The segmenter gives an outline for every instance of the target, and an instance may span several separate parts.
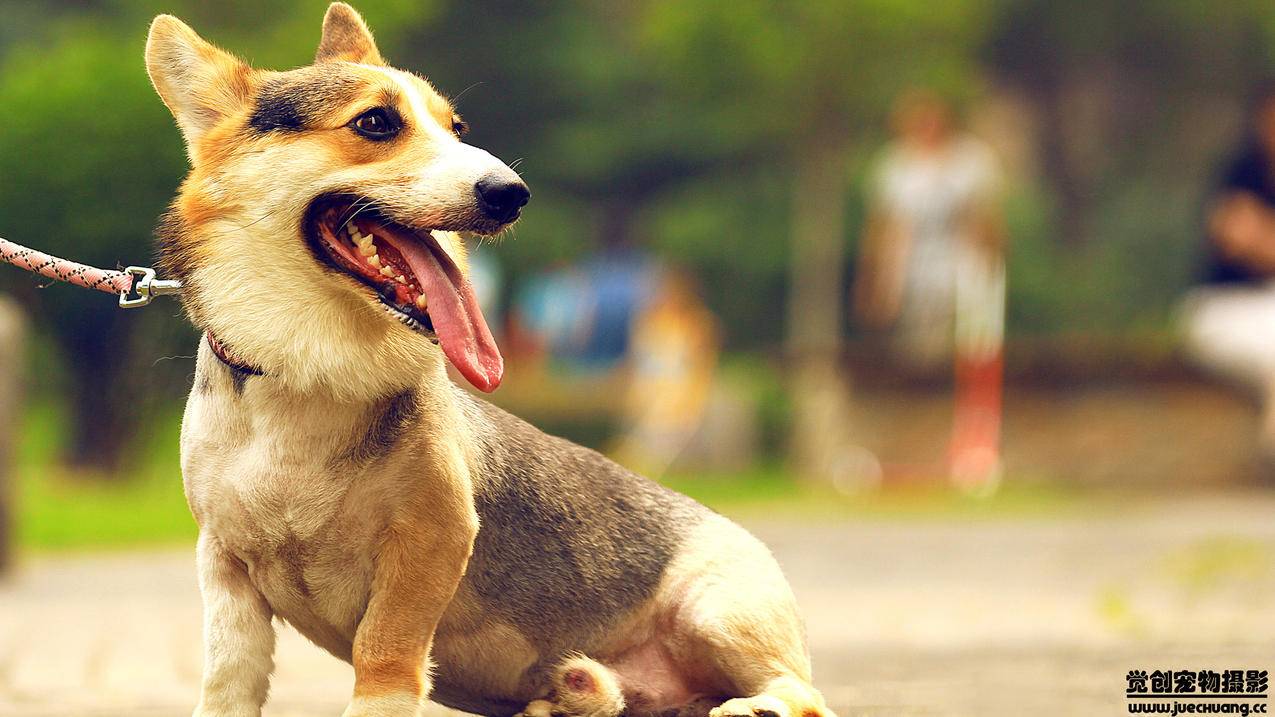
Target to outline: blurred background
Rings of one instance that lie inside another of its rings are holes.
[[[467,140],[516,165],[535,195],[522,221],[500,241],[474,245],[474,280],[510,366],[494,401],[547,430],[596,448],[745,522],[773,544],[808,611],[818,678],[842,713],[989,713],[1021,709],[996,684],[1050,680],[1056,714],[1120,708],[1128,668],[1269,667],[1275,573],[1275,419],[1266,416],[1275,364],[1275,115],[1275,5],[1253,1],[858,0],[801,2],[363,0],[357,4],[392,64],[425,73],[472,125]],[[188,551],[196,531],[182,497],[176,436],[198,337],[172,300],[124,313],[109,298],[0,268],[0,419],[8,469],[0,483],[0,558],[11,566],[0,596],[0,714],[173,714],[192,705],[198,670],[198,605]],[[179,136],[143,71],[142,49],[150,17],[167,11],[260,68],[307,65],[317,44],[324,1],[62,0],[0,3],[0,236],[100,267],[148,262],[152,229],[187,168]],[[308,653],[282,669],[274,714],[336,713],[349,680],[330,659]]]

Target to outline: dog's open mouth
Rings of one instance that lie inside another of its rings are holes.
[[[320,258],[335,269],[350,276],[374,290],[381,305],[400,323],[435,340],[459,372],[478,389],[489,393],[499,385],[503,374],[503,360],[482,314],[473,287],[428,229],[409,227],[389,219],[376,205],[355,196],[317,199],[307,218],[307,234]]]

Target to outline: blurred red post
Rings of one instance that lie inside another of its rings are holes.
[[[988,493],[996,489],[1002,476],[1000,449],[1003,389],[1005,290],[1005,269],[1003,258],[998,255],[974,255],[967,258],[958,271],[955,341],[955,399],[953,429],[949,452],[949,468],[952,481],[960,488],[974,492]]]

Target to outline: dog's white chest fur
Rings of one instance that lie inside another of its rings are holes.
[[[235,389],[224,368],[202,350],[200,377],[186,407],[182,433],[182,467],[188,501],[199,524],[245,564],[252,581],[277,614],[326,649],[346,659],[370,592],[377,539],[392,516],[394,484],[384,479],[385,465],[376,465],[377,479],[368,479],[369,468],[344,457],[365,427],[365,415],[358,407],[318,402],[293,403],[260,384]]]

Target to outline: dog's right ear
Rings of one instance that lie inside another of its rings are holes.
[[[323,23],[321,41],[316,53],[315,62],[342,61],[375,65],[386,65],[385,59],[380,54],[372,35],[366,23],[356,10],[344,2],[333,2],[327,10]]]
[[[244,108],[251,98],[250,68],[232,55],[206,42],[181,20],[169,15],[160,15],[151,23],[145,53],[148,74],[160,97],[172,113],[185,139],[189,155],[194,163],[199,139],[222,120]]]

